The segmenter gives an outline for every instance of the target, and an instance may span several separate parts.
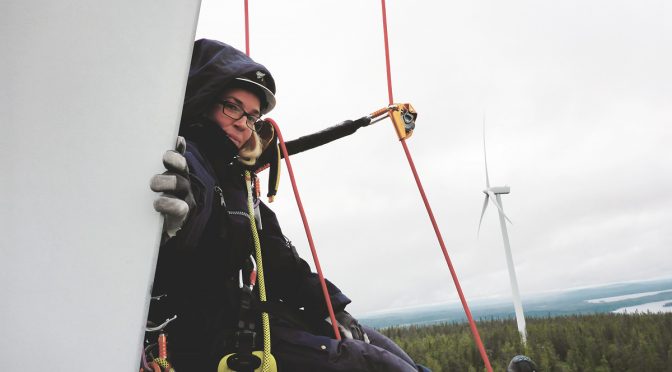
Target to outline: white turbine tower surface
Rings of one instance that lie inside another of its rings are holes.
[[[510,186],[490,186],[487,163],[487,156],[485,142],[485,117],[483,123],[483,139],[486,179],[486,188],[483,192],[485,197],[479,222],[478,232],[480,233],[480,229],[484,214],[488,205],[489,199],[497,207],[498,211],[508,269],[514,307],[518,330],[524,345],[526,342],[526,327],[521,298],[519,291],[517,278],[513,261],[506,224],[507,219],[511,224],[511,220],[506,216],[504,212],[500,195],[510,193]]]
[[[75,371],[85,366],[100,372],[139,371],[163,217],[151,208],[155,195],[149,188],[150,175],[162,172],[161,154],[174,146],[180,119],[200,1],[169,0],[155,1],[119,0],[94,2],[87,0],[47,1],[3,0],[1,5],[0,68],[0,121],[2,128],[0,167],[0,237],[0,371]]]

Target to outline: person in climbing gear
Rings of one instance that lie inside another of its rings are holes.
[[[425,371],[393,342],[373,329],[361,325],[344,309],[351,301],[331,282],[325,281],[343,340],[338,341],[334,337],[318,276],[298,254],[289,239],[284,236],[273,211],[259,200],[254,171],[265,165],[264,154],[274,148],[276,138],[272,126],[259,118],[275,108],[275,81],[267,69],[233,47],[217,41],[204,39],[195,42],[187,84],[177,146],[162,157],[167,172],[151,178],[151,190],[161,193],[153,207],[165,216],[164,229],[152,292],[155,298],[150,307],[149,319],[158,322],[177,316],[166,328],[170,361],[177,371],[216,371],[223,356],[242,351],[262,348],[262,311],[270,314],[270,331],[272,350],[279,371]],[[259,285],[254,286],[256,269],[254,227],[255,225],[262,257],[266,302],[259,302]],[[254,212],[250,213],[250,193]]]

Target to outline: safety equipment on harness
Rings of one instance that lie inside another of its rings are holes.
[[[267,196],[269,202],[273,202],[279,186],[280,176],[280,152],[278,142],[278,138],[272,125],[268,122],[264,120],[260,120],[257,125],[258,127],[257,132],[262,140],[264,149],[253,168],[255,173],[258,173],[265,169],[270,167],[269,172],[268,189]],[[259,188],[255,189],[259,192]]]
[[[218,367],[218,372],[238,371],[243,372],[277,372],[277,364],[271,352],[270,325],[269,315],[266,311],[261,313],[263,338],[263,351],[253,351],[255,344],[254,340],[256,336],[254,318],[254,314],[251,310],[253,300],[252,293],[254,285],[253,275],[256,269],[260,301],[262,309],[267,301],[266,297],[260,241],[258,235],[252,186],[252,177],[249,171],[245,170],[245,180],[247,192],[249,221],[255,248],[255,256],[253,260],[253,266],[249,285],[244,285],[242,269],[239,273],[239,288],[241,289],[239,327],[236,346],[239,352],[227,355],[220,360]]]
[[[243,269],[239,269],[239,285],[240,293],[239,304],[240,308],[239,315],[238,328],[235,345],[237,352],[232,354],[226,355],[220,362],[218,366],[218,372],[239,371],[253,371],[258,370],[262,363],[264,356],[262,351],[254,351],[255,347],[256,331],[256,312],[252,310],[254,302],[253,291],[257,276],[257,268],[254,257],[250,256],[251,268],[247,284],[245,283]]]
[[[335,140],[352,134],[360,128],[368,125],[372,121],[366,116],[354,121],[348,120],[322,130],[285,143],[287,151],[290,156],[331,142]],[[254,167],[255,173],[259,173],[269,167],[268,195],[269,202],[273,201],[278,189],[280,177],[280,160],[286,156],[281,151],[279,146],[277,133],[273,131],[272,136],[264,151],[258,160]],[[274,128],[269,120],[261,120],[264,124],[262,128]]]
[[[323,145],[354,133],[359,129],[389,117],[393,122],[399,139],[406,139],[410,137],[415,127],[415,121],[418,114],[410,103],[402,103],[388,106],[356,120],[347,120],[323,130],[286,142],[285,145],[289,156]],[[264,142],[264,151],[253,168],[256,174],[270,167],[268,186],[268,194],[269,202],[273,201],[278,189],[280,177],[280,160],[286,156],[280,151],[277,134],[273,130],[270,135],[266,134]],[[269,120],[260,120],[266,130],[273,128]]]
[[[182,226],[187,218],[189,211],[194,208],[196,204],[192,193],[187,162],[184,156],[186,149],[186,142],[183,137],[178,136],[175,150],[170,150],[165,153],[163,157],[163,163],[167,171],[160,175],[153,176],[150,181],[150,187],[154,192],[163,192],[154,202],[154,209],[165,216],[163,231],[169,237],[173,237]]]
[[[161,331],[157,338],[157,343],[149,345],[143,352],[142,359],[142,365],[139,372],[175,372],[175,371],[168,360],[167,343],[167,335]],[[158,348],[158,355],[154,357],[151,348]],[[151,356],[148,361],[147,355]]]
[[[328,143],[340,138],[353,134],[360,128],[367,126],[371,123],[371,119],[367,116],[365,116],[356,120],[346,120],[340,123],[314,133],[300,137],[296,139],[288,141],[285,143],[289,156],[293,155]],[[284,154],[280,155],[284,158]]]
[[[164,330],[167,325],[177,318],[177,314],[171,318],[167,319],[161,324],[157,326],[152,322],[148,320],[147,324],[145,328],[146,337],[145,341],[147,345],[143,350],[141,356],[141,363],[140,372],[175,372],[168,359],[168,345],[167,336]],[[158,301],[167,295],[161,295],[150,299]],[[152,333],[159,332],[154,343]]]

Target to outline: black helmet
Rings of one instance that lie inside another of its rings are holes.
[[[511,360],[507,368],[506,372],[537,372],[538,370],[536,364],[529,357],[522,355],[517,355]]]

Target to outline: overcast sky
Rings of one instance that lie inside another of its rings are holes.
[[[508,228],[522,298],[533,293],[614,282],[670,277],[672,266],[672,181],[670,144],[672,140],[672,47],[671,5],[664,1],[521,1],[419,2],[387,1],[387,9],[394,101],[412,103],[419,113],[415,134],[407,141],[467,299],[511,295],[497,212],[490,204],[478,239],[476,235],[485,184],[482,120],[485,114],[490,185],[510,185],[512,194],[503,196],[504,210],[513,222]],[[402,149],[388,119],[332,144],[291,158],[324,273],[354,301],[349,309],[358,314],[393,308],[457,301],[456,291]],[[278,107],[269,115],[279,123],[287,140],[375,111],[388,103],[380,1],[290,1],[250,0],[251,56],[268,67],[276,79]],[[196,38],[215,38],[244,50],[244,1],[203,0]],[[271,207],[277,212],[284,230],[307,261],[313,263],[285,168],[278,197]]]

